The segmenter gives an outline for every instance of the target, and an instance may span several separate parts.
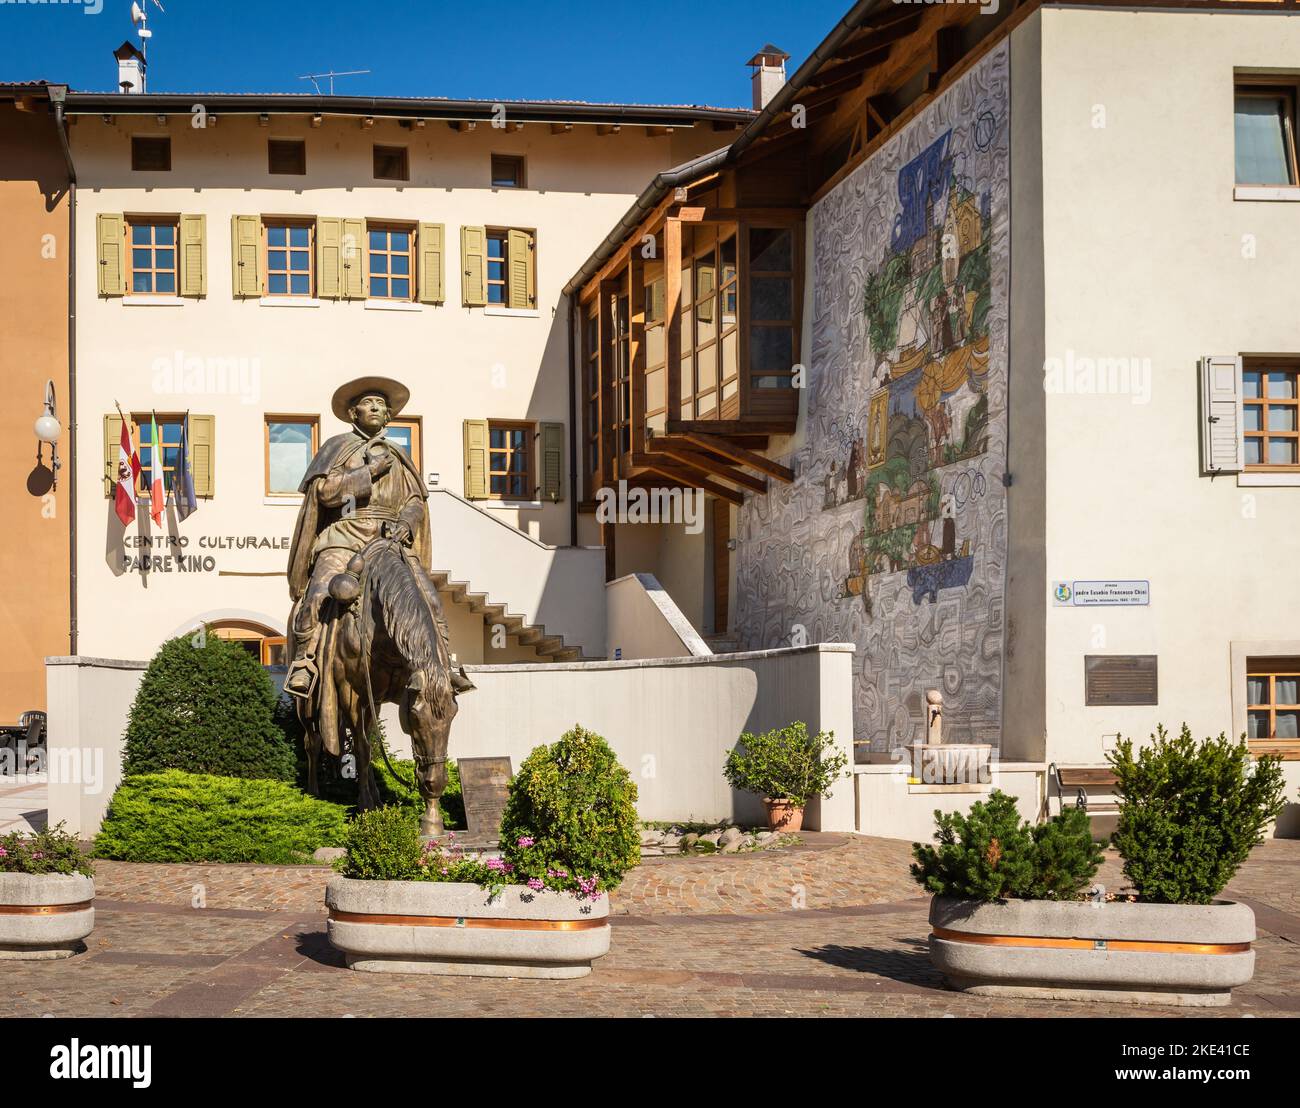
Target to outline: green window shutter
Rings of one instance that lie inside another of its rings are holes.
[[[322,299],[338,299],[341,295],[344,282],[343,257],[343,221],[336,217],[318,217],[316,227],[317,258],[316,295]]]
[[[232,292],[235,297],[257,297],[261,295],[262,283],[260,271],[261,241],[259,217],[254,215],[234,215],[232,219]]]
[[[115,414],[103,416],[104,450],[104,481],[105,497],[112,498],[118,478],[117,474],[122,424],[122,419]]]
[[[361,219],[343,219],[342,224],[342,262],[344,278],[342,296],[347,299],[363,299],[366,294],[366,246],[365,221]]]
[[[418,228],[417,247],[419,256],[418,267],[418,300],[423,303],[441,303],[444,299],[444,282],[445,230],[443,224],[421,223]]]
[[[215,456],[214,452],[215,436],[215,417],[211,415],[189,415],[190,456],[196,496],[211,498],[214,494]]]
[[[484,306],[487,302],[486,269],[486,229],[482,227],[468,227],[462,226],[461,231],[462,289],[464,306]]]
[[[465,483],[464,490],[466,499],[486,499],[488,495],[488,447],[489,437],[487,420],[464,420]]]
[[[510,308],[527,309],[535,306],[533,243],[532,235],[525,231],[511,229],[507,234],[508,304]]]
[[[125,273],[124,256],[126,236],[124,214],[100,214],[96,217],[98,276],[98,295],[103,296],[120,296],[125,294]]]
[[[206,295],[206,263],[205,230],[206,218],[204,214],[184,215],[180,216],[179,294],[184,297],[200,297]]]
[[[565,429],[562,423],[544,422],[539,425],[541,497],[556,503],[564,499],[564,475]]]

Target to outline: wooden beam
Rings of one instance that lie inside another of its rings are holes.
[[[647,442],[647,453],[638,457],[634,455],[634,461],[643,464],[654,464],[660,460],[653,455],[662,454],[701,471],[759,493],[767,491],[767,480],[746,474],[719,460],[677,442],[657,438]]]
[[[571,123],[550,123],[550,133],[554,135],[568,133],[572,131],[574,125]]]
[[[682,230],[681,220],[669,217],[664,226],[665,305],[666,341],[665,370],[667,376],[667,413],[670,420],[681,413],[681,315],[680,310],[681,290]]]
[[[668,462],[656,462],[656,464],[647,466],[649,470],[680,483],[687,487],[696,487],[741,506],[744,500],[743,494],[735,490],[718,484],[703,474],[696,475],[691,468]]]
[[[673,214],[683,222],[696,223],[733,223],[742,220],[783,223],[798,223],[803,221],[806,216],[806,210],[802,208],[748,208],[683,206]]]
[[[621,131],[621,125],[617,124],[599,124],[596,128],[597,135],[603,136],[618,135]]]
[[[691,434],[701,432],[709,434],[727,436],[742,436],[784,434],[792,434],[796,428],[796,420],[767,420],[749,419],[727,420],[684,420],[672,417],[670,407],[670,413],[666,423],[666,429],[669,434]]]
[[[645,133],[647,137],[663,137],[673,134],[674,128],[670,126],[645,126]]]
[[[636,452],[645,438],[646,388],[645,305],[644,263],[639,250],[629,254],[628,277],[629,316],[630,429],[631,449]]]
[[[789,468],[719,437],[711,434],[695,432],[684,434],[683,439],[734,461],[765,473],[787,484],[793,483],[795,473]]]

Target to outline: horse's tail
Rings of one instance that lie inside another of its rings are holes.
[[[451,667],[448,647],[441,634],[436,616],[440,603],[433,583],[415,558],[394,543],[381,546],[367,570],[389,635],[397,649],[415,672],[422,676],[424,697],[436,719],[446,719],[453,711],[454,700],[450,677]],[[365,611],[362,618],[372,618],[372,613]]]

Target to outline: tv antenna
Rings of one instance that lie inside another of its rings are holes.
[[[153,32],[147,28],[147,7],[150,0],[143,0],[143,5],[136,0],[132,1],[130,14],[132,22],[137,28],[137,33],[141,41],[141,55],[147,54],[148,41],[152,36]],[[152,0],[153,4],[161,11],[165,13],[161,0]]]
[[[319,80],[329,78],[329,95],[334,95],[334,78],[339,77],[370,74],[370,69],[348,71],[331,71],[300,76],[298,79],[312,81],[317,95],[322,95]]]

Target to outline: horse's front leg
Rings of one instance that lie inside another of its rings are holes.
[[[421,838],[439,838],[445,833],[439,801],[447,782],[446,758],[450,728],[450,718],[437,719],[422,696],[414,699],[407,716],[416,768],[416,785],[425,807],[420,822]]]

